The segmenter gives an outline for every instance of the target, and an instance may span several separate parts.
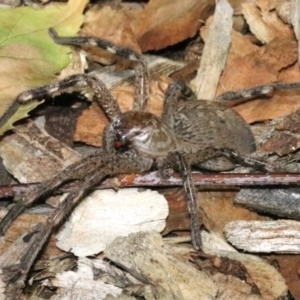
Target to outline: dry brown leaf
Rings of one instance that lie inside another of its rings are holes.
[[[90,9],[86,14],[86,18],[82,32],[83,35],[92,36],[96,36],[107,39],[119,45],[143,52],[150,50],[158,50],[177,43],[195,35],[201,24],[200,20],[204,20],[213,12],[214,0],[205,0],[200,2],[196,0],[181,1],[163,0],[165,1],[152,0],[146,6],[144,10],[137,9],[135,10],[115,10],[108,6],[100,8]],[[88,51],[92,59],[104,63],[113,63],[112,55],[103,54],[103,51],[92,49],[89,46]]]
[[[235,107],[235,109],[238,113],[242,115],[245,120],[249,123],[253,123],[253,122],[279,118],[291,113],[295,112],[300,106],[299,95],[294,94],[290,96],[276,95],[271,98],[273,99],[258,100],[249,102]]]
[[[294,298],[295,299],[300,299],[300,292],[299,275],[300,259],[300,255],[278,255],[271,257],[277,262],[275,263],[279,265],[279,270],[281,274],[285,279],[286,283],[288,286],[289,290]]]
[[[135,12],[131,12],[132,17],[133,19],[131,25],[133,31],[137,37],[140,46],[143,52],[150,50],[158,50],[177,43],[195,35],[201,24],[201,20],[205,20],[213,11],[215,1],[209,0],[198,1],[198,0],[175,1],[171,0],[151,0],[143,11]]]
[[[243,57],[238,57],[228,63],[221,77],[218,92],[218,94],[227,91],[252,87],[256,85],[264,84],[276,81],[279,71],[295,63],[297,59],[297,42],[293,39],[277,39]]]
[[[76,130],[74,134],[73,140],[79,142],[84,142],[90,145],[99,146],[102,144],[102,135],[104,128],[108,123],[108,121],[104,113],[98,105],[97,103],[93,102],[89,108],[82,113],[82,114],[78,119],[76,127]]]
[[[259,47],[253,44],[249,38],[249,36],[245,36],[234,30],[232,30],[231,38],[232,38],[231,46],[229,51],[228,58],[228,62],[234,58],[238,56],[244,56],[249,54],[259,49]]]
[[[200,206],[204,210],[206,217],[204,221],[206,227],[211,231],[215,232],[222,234],[224,228],[226,224],[234,220],[256,220],[260,219],[259,215],[245,208],[233,205],[233,199],[236,193],[231,191],[221,191],[215,192],[211,191],[203,192],[198,192],[197,196]]]

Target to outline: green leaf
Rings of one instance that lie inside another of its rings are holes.
[[[76,35],[83,21],[83,10],[88,0],[71,0],[66,4],[55,5],[40,9],[35,9],[31,7],[24,7],[0,10],[0,20],[1,20],[0,33],[0,119],[13,103],[19,93],[32,88],[49,83],[55,79],[57,74],[70,63],[70,55],[71,49],[65,46],[61,46],[54,43],[48,34],[48,28],[53,27],[63,36],[72,36]],[[40,103],[36,101],[19,109],[0,129],[0,134],[12,128],[11,124],[17,120],[26,117],[28,112]]]

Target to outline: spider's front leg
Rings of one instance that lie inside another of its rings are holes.
[[[57,44],[64,45],[70,45],[77,46],[81,47],[85,45],[90,45],[95,46],[116,54],[121,57],[135,62],[135,90],[134,105],[133,109],[139,111],[147,111],[148,107],[149,93],[150,90],[149,85],[149,76],[148,72],[147,65],[142,55],[138,53],[131,49],[118,46],[108,40],[91,37],[80,36],[76,37],[60,37],[54,29],[50,27],[49,33],[52,38]]]
[[[58,82],[44,86],[32,89],[21,93],[18,96],[9,108],[1,118],[0,121],[0,127],[4,125],[9,118],[16,112],[19,107],[26,103],[36,100],[42,99],[50,95],[54,95],[61,92],[66,91],[71,88],[77,89],[78,90],[83,87],[87,87],[92,88],[95,94],[94,98],[95,98],[99,105],[105,112],[108,118],[112,120],[120,116],[121,112],[118,104],[109,91],[103,82],[98,79],[92,77],[84,74],[79,74],[77,75],[72,75]]]
[[[87,75],[73,75],[59,82],[27,91],[20,94],[15,101],[11,108],[0,121],[0,126],[5,123],[5,120],[11,116],[19,106],[26,102],[32,101],[34,99],[40,99],[50,94],[54,94],[57,92],[62,91],[74,86],[83,85],[88,86],[94,90],[95,94],[95,98],[99,105],[105,112],[111,121],[120,117],[121,113],[120,109],[115,99],[113,98],[103,82]],[[77,163],[68,168],[63,172],[52,178],[50,180],[40,184],[35,191],[23,197],[22,201],[19,201],[4,218],[0,223],[0,234],[3,235],[11,224],[25,208],[31,205],[38,198],[46,192],[50,192],[61,183],[69,179],[78,179],[82,178],[82,165],[86,166],[85,159]],[[98,166],[99,162],[95,162],[95,165],[90,165],[91,169]],[[79,173],[75,172],[79,169]]]

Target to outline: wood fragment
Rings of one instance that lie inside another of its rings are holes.
[[[125,83],[134,83],[134,77],[135,75],[134,70],[122,70],[124,71],[115,70],[114,66],[107,67],[95,70],[89,74],[97,77],[103,81],[105,85],[106,85],[108,89],[113,89]],[[152,55],[143,55],[145,60],[149,71],[149,78],[156,80],[162,75],[168,75],[182,68],[187,65],[183,62],[180,62],[161,57]]]
[[[227,240],[236,247],[245,251],[260,253],[271,253],[269,252],[296,254],[300,254],[300,222],[288,220],[280,220],[276,221],[235,221],[227,224],[224,229]]]
[[[103,281],[94,279],[93,268],[93,264],[91,260],[87,258],[80,258],[78,261],[78,271],[68,271],[61,273],[57,274],[56,278],[52,280],[53,287],[58,287],[58,293],[51,299],[56,300],[66,300],[73,299],[90,300],[94,299],[103,300],[109,295],[116,297],[120,296],[123,290],[111,284],[105,283]]]
[[[255,189],[242,189],[237,195],[234,200],[234,204],[243,206],[249,209],[258,211],[274,215],[291,219],[300,220],[300,189],[295,187],[296,188],[292,188],[280,189],[276,188],[270,189],[271,188]]]
[[[300,2],[296,0],[291,0],[291,4],[290,13],[291,22],[294,28],[294,32],[298,41],[298,64],[300,64]]]
[[[121,237],[117,238],[104,252],[106,257],[118,265],[123,267],[132,275],[146,284],[151,285],[153,296],[156,295],[155,299],[183,299],[187,300],[202,299],[215,299],[217,292],[216,286],[207,275],[203,272],[198,271],[190,265],[182,262],[173,256],[163,244],[162,237],[156,233],[137,233],[132,234],[125,238]]]
[[[220,76],[226,63],[230,44],[231,42],[231,35],[233,10],[226,0],[220,0],[217,4],[213,18],[204,47],[201,61],[195,81],[196,93],[198,99],[211,100],[215,98],[216,91]]]
[[[167,202],[163,195],[158,194],[158,192],[147,190],[143,192],[133,189],[121,189],[117,192],[112,190],[96,191],[86,198],[78,205],[59,232],[57,236],[57,246],[62,250],[71,252],[80,257],[94,255],[103,251],[109,243],[119,236],[126,236],[133,232],[146,231],[162,232],[165,227],[169,210]]]
[[[0,154],[3,160],[3,163],[9,172],[22,183],[37,182],[43,181],[49,178],[55,174],[61,171],[69,165],[79,160],[82,157],[75,151],[61,143],[56,139],[47,134],[43,129],[39,127],[33,122],[30,122],[26,125],[22,125],[15,128],[16,133],[3,138],[0,143]]]

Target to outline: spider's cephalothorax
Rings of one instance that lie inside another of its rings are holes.
[[[112,131],[112,134],[115,135],[115,145],[121,147],[125,147],[126,150],[133,150],[138,154],[148,156],[154,159],[156,158],[165,157],[172,151],[176,150],[177,144],[175,136],[170,127],[159,117],[147,112],[130,111],[123,114],[109,125],[106,131]]]
[[[41,248],[51,233],[53,227],[62,222],[76,204],[87,194],[89,189],[101,181],[106,177],[124,173],[137,173],[144,172],[157,167],[165,168],[174,167],[179,168],[182,174],[191,218],[192,241],[195,249],[201,247],[199,214],[195,197],[194,186],[190,176],[190,164],[211,170],[227,170],[233,168],[234,164],[222,155],[220,148],[230,148],[241,154],[248,154],[255,150],[254,138],[247,124],[234,110],[219,102],[196,101],[192,95],[180,103],[181,96],[189,96],[193,94],[188,87],[180,82],[171,83],[166,91],[164,108],[161,118],[147,112],[149,89],[147,67],[142,56],[132,50],[119,47],[108,41],[89,37],[59,37],[52,28],[50,35],[56,43],[80,46],[87,44],[100,47],[136,62],[135,69],[135,94],[133,111],[122,113],[117,103],[101,80],[83,74],[70,76],[57,83],[27,91],[19,95],[12,105],[0,120],[0,126],[24,103],[80,84],[92,88],[94,92],[96,101],[105,112],[111,122],[105,129],[103,137],[103,151],[83,159],[66,168],[63,172],[46,181],[41,183],[31,192],[22,197],[22,201],[18,201],[0,223],[0,232],[4,234],[10,225],[23,210],[43,195],[47,194],[65,182],[71,180],[77,180],[76,187],[53,212],[48,218],[47,222],[35,229],[34,234],[29,234],[30,247],[20,259],[19,265],[13,265],[2,270],[2,275],[7,282],[11,283],[10,288],[14,288],[14,282],[18,282],[19,287],[23,285],[29,270]],[[298,84],[274,84],[241,91],[226,93],[218,97],[217,100],[227,99],[250,98],[270,94],[275,88],[300,88]]]

